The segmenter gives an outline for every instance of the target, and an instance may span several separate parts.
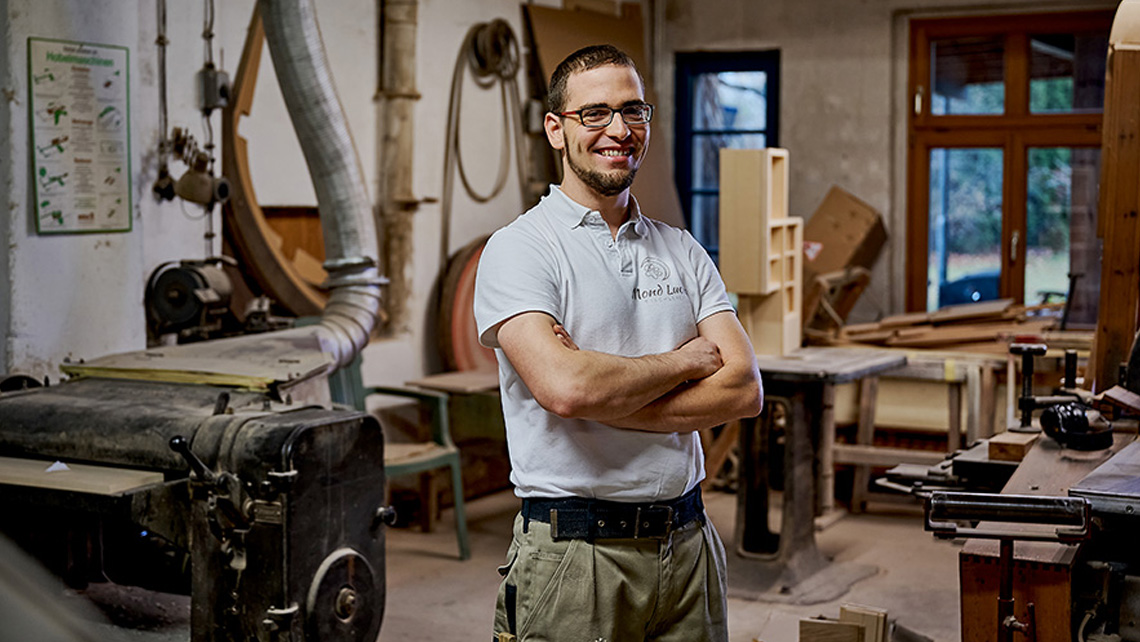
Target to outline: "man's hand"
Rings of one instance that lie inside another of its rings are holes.
[[[763,398],[762,384],[751,343],[733,313],[724,312],[712,315],[698,324],[699,336],[678,348],[674,353],[693,352],[686,357],[698,356],[703,360],[708,373],[701,377],[691,376],[687,385],[680,386],[627,416],[604,421],[616,427],[657,432],[687,431],[713,426],[737,418],[754,416],[760,412]]]
[[[719,370],[724,365],[717,345],[703,336],[697,336],[680,346],[676,351],[692,359],[694,366],[701,373],[690,380],[701,379],[711,375]]]

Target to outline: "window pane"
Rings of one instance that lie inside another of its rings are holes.
[[[766,87],[767,73],[758,71],[744,72],[723,72],[698,74],[694,80],[695,93],[694,100],[694,129],[708,129],[763,130],[767,128],[766,117],[767,92]]]
[[[931,114],[936,115],[963,114],[1004,114],[1004,42],[1001,36],[931,40],[932,97]]]
[[[928,284],[927,309],[933,311],[947,305],[997,299],[999,289],[1001,261],[1003,151],[999,148],[934,148],[930,153]]]
[[[719,197],[714,194],[697,194],[692,197],[692,208],[691,231],[696,240],[708,251],[713,260],[717,260],[719,247]]]
[[[1100,111],[1103,106],[1105,71],[1108,37],[1107,32],[1091,33],[1033,35],[1030,39],[1030,109],[1032,113]]]
[[[1099,148],[1062,148],[1052,147],[1028,149],[1028,185],[1025,288],[1024,297],[1026,304],[1064,301],[1068,293],[1070,274],[1079,274],[1074,286],[1069,322],[1077,325],[1095,324],[1100,279],[1099,248],[1096,236],[1096,217],[1098,202]]]
[[[708,189],[717,190],[719,186],[719,148],[750,149],[763,148],[766,144],[766,137],[762,134],[727,135],[723,134],[695,134],[692,141],[693,156],[692,161],[692,189],[697,190]]]

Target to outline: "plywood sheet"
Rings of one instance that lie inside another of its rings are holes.
[[[157,472],[47,461],[5,457],[0,457],[0,483],[13,485],[106,495],[116,495],[145,486],[163,483],[163,473]]]
[[[265,390],[274,385],[283,390],[330,370],[332,355],[322,351],[315,328],[298,328],[293,330],[247,335],[211,341],[171,346],[163,346],[141,351],[105,356],[82,363],[65,364],[60,368],[69,375],[178,383],[233,386],[253,390]]]
[[[1093,392],[1101,392],[1118,383],[1118,364],[1126,360],[1138,325],[1138,308],[1140,304],[1140,267],[1135,259],[1140,240],[1140,223],[1136,214],[1140,206],[1140,193],[1136,179],[1140,169],[1140,52],[1134,43],[1140,40],[1140,6],[1133,0],[1126,0],[1118,9],[1111,32],[1105,83],[1101,157],[1101,172],[1098,223],[1098,235],[1104,240],[1101,267],[1101,279],[1096,342],[1090,365]]]
[[[930,321],[935,324],[948,323],[970,320],[971,321],[983,319],[1002,319],[1014,304],[1013,299],[999,299],[990,301],[948,306],[942,308],[930,315]]]
[[[720,248],[720,269],[728,290],[740,294],[774,294],[786,283],[795,280],[802,283],[802,219],[788,217],[787,205],[788,179],[788,151],[777,148],[749,149],[725,149],[720,150],[719,244]]]

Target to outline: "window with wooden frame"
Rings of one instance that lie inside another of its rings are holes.
[[[913,20],[910,26],[908,162],[908,198],[906,307],[910,311],[931,311],[950,304],[1005,298],[1028,304],[1066,301],[1073,325],[1095,324],[1100,274],[1096,220],[1106,53],[1113,11]]]

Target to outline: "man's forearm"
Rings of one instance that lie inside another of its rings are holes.
[[[629,416],[685,384],[691,377],[700,376],[700,372],[686,359],[676,351],[633,358],[585,350],[574,351],[569,360],[570,371],[561,379],[566,388],[559,396],[567,405],[554,411],[561,415],[606,422]]]
[[[710,377],[685,383],[625,416],[614,418],[604,422],[615,427],[654,432],[687,432],[719,425],[731,420],[757,415],[761,409],[763,394],[758,375],[743,369],[724,368]]]
[[[677,432],[697,430],[721,424],[731,420],[753,416],[760,412],[763,401],[762,382],[751,344],[735,316],[729,313],[718,313],[707,318],[697,326],[701,337],[714,343],[723,360],[723,366],[708,377],[682,385],[625,416],[605,422],[617,427],[656,432]]]
[[[717,346],[710,341],[698,336],[678,348],[664,353],[635,357],[626,357],[580,349],[560,325],[543,313],[523,313],[506,321],[498,331],[499,344],[538,404],[548,411],[562,417],[606,421],[628,415],[665,394],[687,380],[708,377],[723,366]]]

